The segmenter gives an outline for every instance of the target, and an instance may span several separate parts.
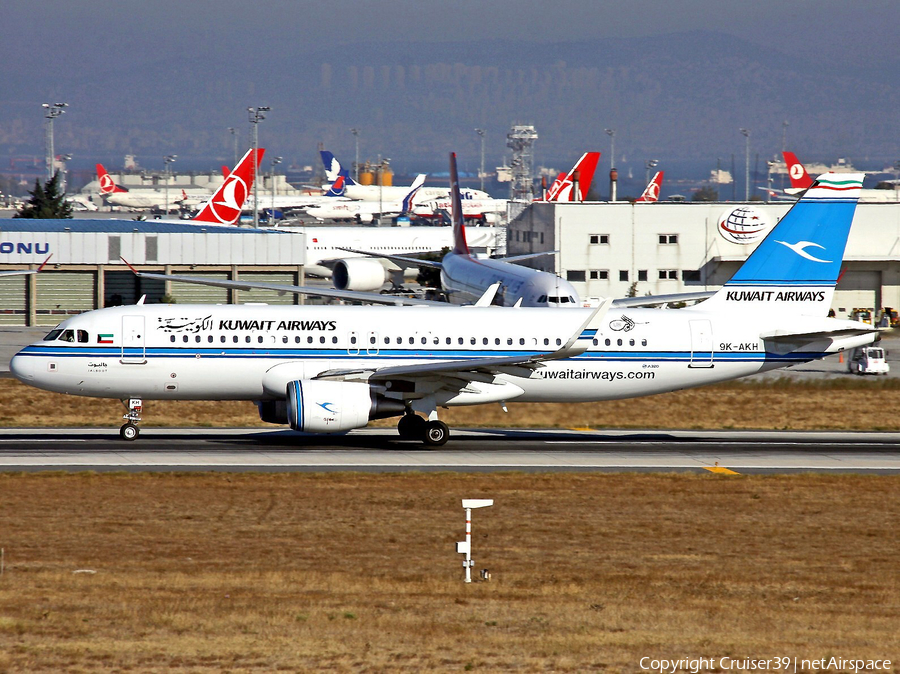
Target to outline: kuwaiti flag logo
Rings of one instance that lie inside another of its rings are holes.
[[[104,334],[102,333],[98,335],[98,343],[103,344],[109,344],[113,343],[114,335],[110,333]]]

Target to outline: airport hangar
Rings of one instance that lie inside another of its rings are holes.
[[[729,280],[749,254],[791,206],[791,202],[741,202],[657,203],[603,202],[557,203],[535,202],[508,225],[507,250],[509,255],[558,250],[555,256],[543,256],[525,264],[555,272],[572,283],[582,297],[625,297],[631,289],[638,296],[716,289]],[[854,308],[900,307],[900,203],[861,203],[857,206],[844,258],[843,272],[832,304],[838,318],[847,318]]]

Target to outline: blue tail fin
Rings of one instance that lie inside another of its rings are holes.
[[[845,248],[864,176],[860,173],[828,174],[822,175],[771,231],[722,289],[701,306],[726,305],[743,310],[776,310],[808,315],[826,315],[830,307],[835,286],[839,276]]]

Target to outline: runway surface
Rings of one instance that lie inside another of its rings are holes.
[[[385,472],[424,471],[484,472],[497,471],[660,471],[743,473],[831,472],[900,473],[900,433],[855,433],[672,431],[641,430],[605,431],[454,429],[449,443],[441,449],[426,449],[418,442],[401,442],[393,429],[366,429],[336,436],[306,436],[287,431],[252,429],[144,429],[136,442],[126,442],[112,429],[0,429],[0,471],[212,471],[305,472],[350,471]]]

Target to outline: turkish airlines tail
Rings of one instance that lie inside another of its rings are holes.
[[[601,152],[586,152],[566,175],[558,178],[548,190],[546,201],[560,202],[573,201],[584,201],[590,188]],[[573,188],[577,183],[577,193]]]
[[[250,193],[258,167],[264,154],[265,150],[261,148],[257,151],[250,149],[231,172],[220,187],[210,198],[193,221],[227,225],[233,225],[238,221],[243,207]],[[255,163],[252,158],[255,152]]]
[[[98,163],[96,167],[99,185],[99,194],[103,196],[114,193],[121,193],[128,192],[128,190],[117,185],[102,165]]]
[[[635,202],[649,203],[653,203],[657,202],[659,198],[660,190],[664,175],[664,171],[657,171],[641,195]]]
[[[806,170],[803,164],[799,161],[794,153],[785,151],[783,155],[787,167],[792,189],[794,191],[807,189],[813,184],[813,180]]]

